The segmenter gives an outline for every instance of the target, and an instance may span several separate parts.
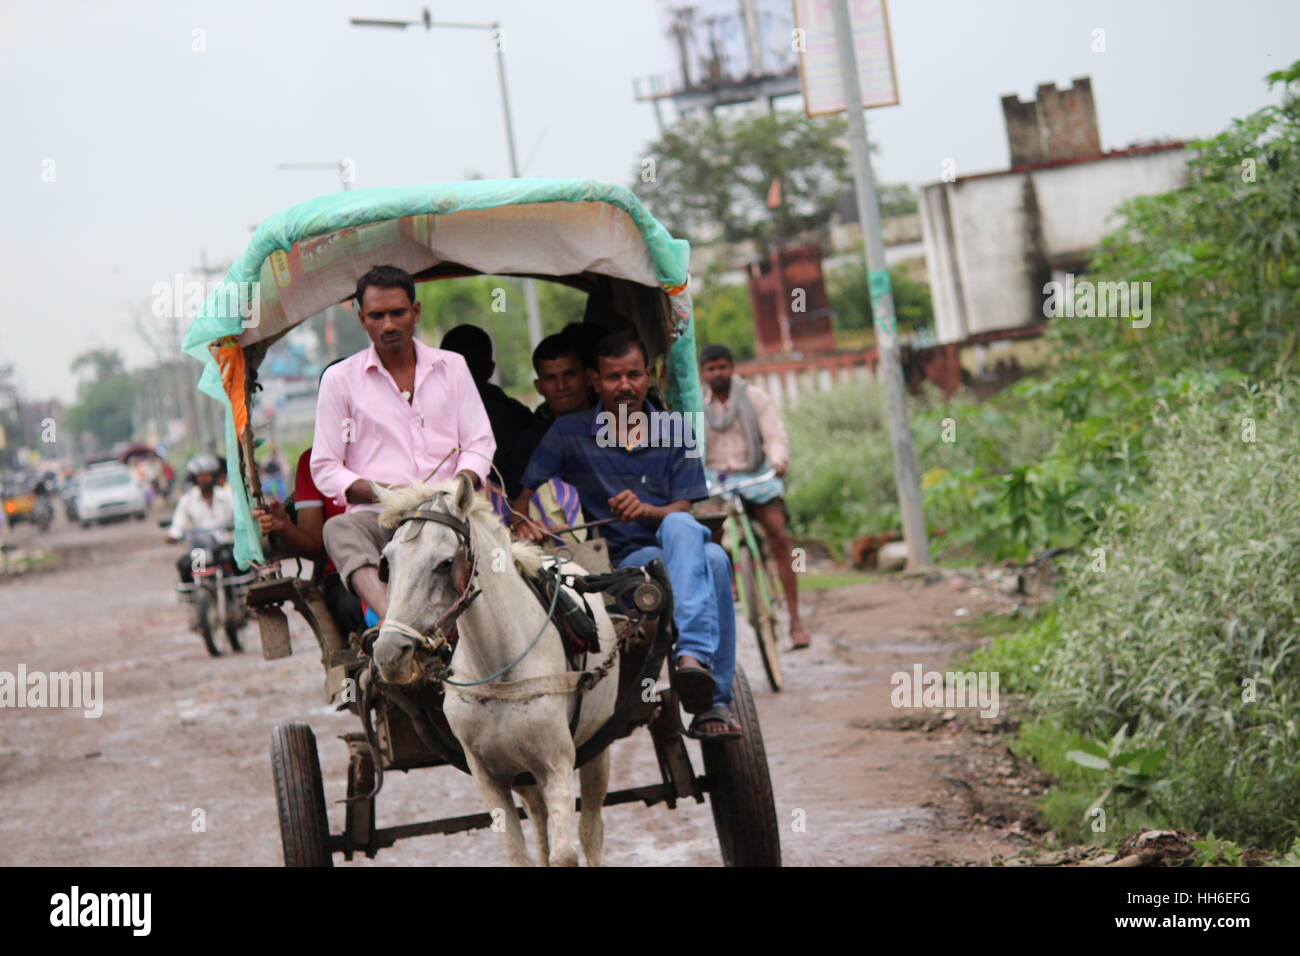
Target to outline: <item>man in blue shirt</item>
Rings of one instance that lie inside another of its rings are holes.
[[[618,519],[601,529],[616,567],[644,565],[658,557],[664,562],[673,591],[675,620],[678,630],[674,684],[685,710],[696,715],[688,734],[713,740],[734,739],[741,731],[729,708],[735,665],[735,624],[730,563],[725,550],[710,541],[710,532],[689,514],[690,502],[708,497],[698,442],[682,416],[662,412],[646,400],[651,382],[645,347],[631,333],[621,332],[605,337],[594,350],[595,369],[587,373],[600,400],[595,408],[558,417],[535,450],[522,476],[523,491],[513,507],[522,516],[533,491],[554,476],[576,487],[584,509],[593,520]],[[529,520],[515,517],[514,528],[526,540],[543,540],[549,533]]]

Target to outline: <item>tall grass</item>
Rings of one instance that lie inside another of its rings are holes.
[[[787,501],[794,524],[801,532],[819,535],[837,547],[858,536],[900,527],[893,463],[882,389],[875,383],[853,383],[804,397],[785,417],[791,445],[791,464],[787,484]],[[1005,392],[981,404],[962,394],[946,399],[929,386],[921,395],[907,398],[913,443],[926,491],[927,520],[932,529],[941,527],[949,535],[943,540],[966,544],[962,529],[988,523],[992,515],[981,513],[981,500],[974,494],[977,484],[1011,474],[1015,467],[1038,459],[1052,447],[1056,431],[1049,417],[1034,412],[1019,392]]]
[[[1073,731],[1104,739],[1126,725],[1137,743],[1168,746],[1160,810],[1177,825],[1259,845],[1282,848],[1300,831],[1300,607],[1296,584],[1300,577],[1300,434],[1295,422],[1299,389],[1293,384],[1245,393],[1228,408],[1206,393],[1166,407],[1148,426],[1162,433],[1151,454],[1142,508],[1113,508],[1071,570],[1053,622],[1058,638],[1047,645],[1043,668],[1034,678],[1037,706]]]

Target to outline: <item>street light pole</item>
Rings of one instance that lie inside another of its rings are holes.
[[[350,18],[352,26],[366,26],[401,29],[422,24],[427,32],[436,27],[459,29],[486,30],[490,32],[497,59],[497,69],[509,158],[511,177],[517,179],[520,175],[517,159],[515,139],[509,101],[504,59],[504,46],[502,28],[500,22],[483,23],[452,21],[435,21],[427,7],[422,10],[422,20],[416,21],[358,18]],[[522,278],[531,348],[536,348],[542,337],[540,312],[535,280],[529,278]]]
[[[886,416],[892,446],[894,470],[909,567],[916,570],[932,564],[919,486],[918,471],[907,417],[905,392],[900,362],[896,317],[885,257],[878,199],[870,161],[852,27],[847,0],[833,0],[832,8],[859,219],[862,227],[878,352],[877,373],[884,387],[886,403]]]

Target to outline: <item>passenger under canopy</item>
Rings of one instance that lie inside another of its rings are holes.
[[[235,556],[241,566],[264,560],[247,490],[260,499],[249,419],[252,378],[269,347],[303,321],[352,297],[358,277],[375,264],[392,264],[411,272],[418,282],[483,274],[529,277],[566,284],[589,294],[588,314],[610,313],[630,321],[647,347],[652,365],[662,356],[661,381],[669,406],[684,412],[701,411],[688,276],[689,244],[671,236],[626,187],[580,179],[517,179],[339,192],[299,204],[265,219],[190,328],[183,348],[206,366],[198,388],[227,405],[226,448],[240,451],[226,456],[236,515]]]

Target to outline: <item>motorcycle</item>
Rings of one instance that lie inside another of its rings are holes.
[[[248,589],[257,576],[256,568],[240,573],[235,562],[229,532],[233,530],[229,525],[223,528],[194,528],[187,532],[186,539],[190,549],[193,583],[178,582],[176,586],[180,602],[190,604],[192,608],[190,627],[201,636],[210,655],[215,657],[222,654],[214,639],[218,631],[223,631],[232,651],[241,652],[240,631],[250,616],[247,600]]]
[[[31,518],[41,533],[47,532],[54,520],[54,508],[49,495],[45,494],[37,494],[31,516]]]

